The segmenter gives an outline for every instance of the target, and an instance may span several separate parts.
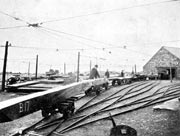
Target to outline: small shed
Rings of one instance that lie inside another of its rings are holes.
[[[172,74],[172,78],[175,79],[180,79],[180,48],[174,47],[170,47],[162,46],[158,51],[143,67],[143,71],[145,74],[152,75],[159,75],[157,76],[161,79],[170,79],[171,72]]]

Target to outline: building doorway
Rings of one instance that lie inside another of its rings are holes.
[[[157,68],[158,72],[158,75],[159,79],[164,80],[169,80],[170,78],[170,67],[159,67]],[[172,67],[171,69],[172,73],[172,79],[176,78],[176,68]]]

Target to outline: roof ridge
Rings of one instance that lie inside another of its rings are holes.
[[[164,50],[165,49],[175,56],[180,59],[180,48],[176,47],[173,47],[163,46]]]

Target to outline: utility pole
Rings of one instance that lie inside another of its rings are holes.
[[[90,71],[91,73],[92,64],[91,59],[90,62]]]
[[[37,79],[38,67],[38,54],[36,57],[36,68],[35,75],[35,79]]]
[[[136,63],[135,66],[135,75],[137,71],[136,70]]]
[[[28,68],[28,78],[30,75],[30,63],[29,61]]]
[[[80,59],[80,52],[78,52],[78,58],[77,71],[77,82],[79,82],[79,71]]]
[[[64,74],[66,74],[66,63],[64,63]]]
[[[6,90],[5,89],[5,84],[6,76],[6,72],[7,58],[8,52],[8,48],[9,44],[8,46],[8,41],[6,41],[5,49],[4,62],[3,67],[2,80],[2,91]]]
[[[170,80],[172,84],[172,72],[171,61],[170,63]]]
[[[132,66],[132,73],[134,76],[134,68]]]

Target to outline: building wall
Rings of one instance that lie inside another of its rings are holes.
[[[180,59],[175,56],[168,51],[162,47],[149,61],[148,64],[147,62],[145,66],[144,64],[143,71],[146,74],[157,74],[158,70],[157,72],[157,67],[176,67],[177,69],[177,75],[179,79],[180,77]]]

